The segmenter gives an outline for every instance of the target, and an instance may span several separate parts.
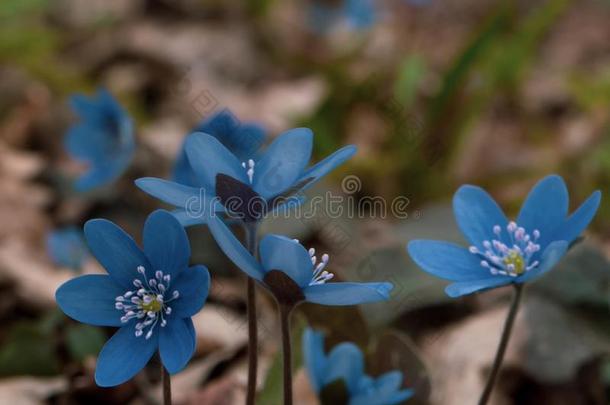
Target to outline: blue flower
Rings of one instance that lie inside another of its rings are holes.
[[[67,151],[74,159],[85,162],[89,166],[87,172],[77,179],[74,187],[79,191],[87,191],[110,183],[117,179],[126,170],[132,159],[135,148],[135,143],[131,119],[109,92],[102,89],[98,91],[97,97],[87,98],[81,95],[72,96],[71,103],[72,107],[82,121],[71,127],[68,132],[65,139],[65,147]]]
[[[47,252],[53,263],[59,266],[67,267],[73,270],[80,270],[84,262],[89,256],[89,252],[84,240],[83,234],[81,230],[75,227],[67,227],[60,229],[56,229],[49,232],[46,239]]]
[[[367,29],[373,26],[378,18],[376,9],[375,0],[343,0],[338,4],[328,4],[328,2],[318,1],[314,1],[311,5],[309,11],[309,25],[315,31],[323,34],[329,31],[335,26],[344,20],[350,28],[357,30],[362,30]]]
[[[355,282],[327,282],[335,276],[326,270],[330,257],[324,253],[319,261],[313,248],[307,250],[297,240],[277,235],[266,235],[261,241],[259,249],[260,262],[255,259],[242,245],[218,216],[209,218],[208,225],[221,250],[246,274],[259,282],[271,292],[279,303],[292,307],[304,301],[325,305],[352,305],[389,299],[392,284],[388,282],[359,283]]]
[[[407,249],[413,260],[426,272],[453,282],[445,289],[448,296],[455,297],[512,283],[522,283],[538,277],[552,269],[563,256],[572,242],[579,237],[595,215],[600,203],[601,193],[597,190],[574,212],[568,216],[569,200],[567,188],[561,176],[553,175],[542,179],[530,192],[515,221],[509,221],[494,200],[481,188],[468,185],[462,186],[456,193],[453,200],[454,214],[459,227],[471,245],[468,249],[455,244],[441,241],[417,240],[410,242]]]
[[[217,211],[222,212],[227,211],[235,218],[248,222],[258,221],[268,212],[284,207],[298,204],[303,200],[294,195],[309,187],[329,172],[350,158],[356,151],[355,146],[346,146],[315,165],[307,168],[312,150],[312,132],[305,128],[296,128],[279,135],[258,157],[254,153],[251,158],[243,161],[226,148],[216,137],[205,133],[196,133],[189,135],[186,141],[186,152],[191,166],[197,177],[197,186],[190,186],[155,178],[143,178],[136,180],[136,184],[140,189],[165,202],[178,207],[174,213],[184,226],[203,223],[206,217]]]
[[[256,156],[257,152],[265,141],[265,131],[261,126],[254,123],[240,123],[238,119],[228,109],[224,109],[200,123],[192,132],[201,132],[206,133],[214,137],[241,161],[246,161],[251,158]],[[172,177],[175,182],[196,188],[200,185],[196,175],[191,168],[186,151],[186,140],[182,146],[178,157],[173,169],[173,173]]]
[[[412,397],[414,393],[412,389],[401,389],[404,378],[402,373],[397,370],[388,372],[375,379],[364,372],[364,357],[362,351],[354,344],[350,342],[344,342],[336,345],[327,355],[324,351],[324,336],[322,332],[307,328],[303,336],[303,357],[310,381],[315,391],[319,396],[324,387],[339,380],[343,380],[349,399],[348,405],[391,405],[398,404]]]
[[[71,280],[59,287],[56,293],[56,300],[62,311],[75,320],[92,325],[120,327],[99,353],[95,375],[96,383],[101,386],[114,386],[127,381],[143,368],[156,351],[160,352],[161,361],[170,374],[183,370],[195,350],[195,332],[191,317],[201,309],[208,295],[210,276],[205,266],[197,265],[189,268],[190,246],[184,229],[168,211],[158,210],[150,215],[145,224],[143,234],[143,251],[138,247],[132,238],[112,222],[101,219],[90,220],[85,225],[85,236],[92,253],[107,271],[108,275],[84,275]]]

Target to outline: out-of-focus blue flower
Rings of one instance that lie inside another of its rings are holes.
[[[135,144],[132,121],[127,114],[110,93],[102,89],[97,92],[97,97],[88,98],[82,95],[76,95],[71,98],[72,107],[81,121],[70,128],[65,139],[65,148],[74,159],[88,163],[88,170],[75,181],[75,188],[79,191],[87,191],[110,183],[117,179],[126,170],[132,159],[135,148]]]
[[[376,7],[375,0],[344,0],[337,2],[318,1],[312,1],[309,10],[309,25],[313,31],[320,33],[325,33],[329,31],[338,24],[345,22],[351,28],[357,30],[362,30],[367,29],[374,25],[378,18]]]
[[[324,350],[324,336],[322,332],[307,328],[303,336],[303,357],[310,381],[316,393],[320,394],[324,387],[339,380],[343,381],[347,390],[350,405],[391,405],[398,404],[412,397],[414,393],[412,389],[401,389],[403,381],[403,374],[397,370],[388,372],[375,379],[364,372],[364,357],[362,351],[354,344],[350,342],[344,342],[336,345],[327,355]]]
[[[333,274],[325,270],[330,258],[327,254],[323,254],[319,261],[314,249],[305,249],[297,240],[277,235],[266,235],[261,241],[259,249],[260,262],[255,259],[242,245],[217,215],[209,219],[208,226],[220,248],[242,271],[265,286],[281,304],[292,306],[304,301],[325,305],[350,305],[387,300],[393,287],[389,282],[360,283],[356,282],[327,282],[333,278]]]
[[[86,245],[82,231],[78,228],[74,227],[67,227],[65,228],[52,230],[47,234],[46,243],[48,255],[56,266],[66,267],[76,271],[81,269],[85,261],[89,256],[89,251]]]
[[[56,293],[56,300],[62,311],[75,320],[92,325],[121,327],[105,345],[99,355],[95,375],[96,383],[101,386],[114,386],[127,381],[143,368],[155,352],[159,351],[162,363],[170,374],[178,372],[186,366],[195,349],[195,332],[191,317],[201,309],[207,298],[210,281],[209,272],[205,266],[199,265],[189,267],[190,248],[186,233],[178,221],[167,211],[157,210],[148,217],[143,232],[143,251],[138,247],[132,238],[112,222],[101,219],[90,220],[85,225],[85,236],[92,253],[107,271],[108,275],[84,275],[71,280],[59,287]]]
[[[176,207],[174,213],[184,226],[203,223],[212,211],[227,212],[235,218],[248,222],[259,221],[267,213],[273,210],[299,204],[303,200],[295,196],[309,187],[325,175],[351,157],[356,151],[355,146],[347,146],[337,151],[320,162],[307,168],[312,150],[312,132],[306,128],[298,128],[287,131],[276,138],[263,152],[254,154],[248,159],[243,161],[226,148],[216,137],[205,133],[196,133],[189,135],[186,141],[186,151],[190,165],[195,173],[197,186],[190,186],[155,178],[142,178],[135,181],[138,187],[149,194]]]
[[[567,188],[562,178],[555,174],[543,179],[532,189],[522,207],[516,221],[509,221],[495,201],[481,188],[468,185],[460,187],[453,199],[454,214],[459,227],[471,246],[467,249],[452,243],[428,240],[416,240],[409,243],[407,249],[413,260],[426,272],[453,282],[445,289],[448,296],[455,297],[513,283],[522,283],[538,277],[552,269],[563,256],[572,242],[583,232],[594,216],[600,204],[601,193],[597,190],[574,212],[568,216],[569,200]]]
[[[228,109],[224,109],[200,123],[192,132],[200,132],[208,134],[214,137],[241,161],[246,161],[252,158],[256,157],[258,151],[265,141],[265,131],[260,125],[253,123],[241,123]],[[173,169],[172,177],[175,182],[193,187],[199,186],[197,176],[191,168],[186,151],[186,140],[182,146],[180,152]]]

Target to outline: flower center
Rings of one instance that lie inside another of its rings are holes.
[[[314,248],[310,248],[308,251],[311,259],[311,261],[314,266],[312,278],[309,285],[323,284],[334,277],[334,274],[325,270],[324,270],[327,265],[329,261],[329,254],[323,254],[321,258],[321,262],[317,264],[317,259]]]
[[[246,171],[250,184],[252,184],[253,180],[255,163],[254,160],[250,159],[246,162],[242,162],[242,167],[247,170]]]
[[[135,336],[142,336],[146,330],[145,338],[148,339],[152,336],[155,326],[159,323],[161,327],[165,327],[167,323],[166,317],[171,314],[172,308],[167,304],[179,298],[179,294],[178,290],[173,290],[170,299],[166,300],[165,295],[169,290],[171,282],[171,275],[166,275],[161,271],[156,271],[154,278],[147,279],[146,271],[143,266],[138,266],[137,271],[140,275],[133,280],[133,284],[137,289],[128,291],[123,295],[115,298],[115,309],[123,311],[124,315],[120,318],[122,323],[126,323],[135,318],[139,320],[135,326]]]
[[[507,275],[516,277],[538,266],[540,262],[536,261],[530,262],[533,255],[540,250],[540,245],[536,243],[540,236],[539,230],[534,230],[531,235],[526,233],[525,229],[518,226],[515,222],[511,221],[506,228],[510,242],[508,245],[501,241],[500,237],[502,230],[498,224],[493,227],[493,232],[499,239],[487,240],[483,241],[484,251],[480,251],[476,246],[470,246],[469,251],[474,254],[479,256],[483,259],[480,264],[484,267],[489,269],[492,275]]]
[[[163,307],[163,302],[162,300],[158,300],[157,297],[152,294],[149,294],[144,296],[143,303],[141,307],[143,311],[148,312],[153,312],[155,313],[160,311]]]

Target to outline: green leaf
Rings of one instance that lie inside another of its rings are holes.
[[[282,352],[280,348],[274,358],[265,378],[265,382],[257,397],[257,403],[268,405],[281,405],[283,400],[283,361]],[[305,320],[297,313],[293,313],[291,322],[292,360],[293,375],[296,370],[301,367],[302,361],[302,350],[301,337],[306,326]]]
[[[59,372],[59,361],[55,352],[54,340],[50,334],[43,331],[38,322],[24,321],[15,323],[2,343],[2,348],[0,351],[0,376],[26,375],[45,376],[54,375]]]
[[[409,55],[402,63],[399,69],[399,74],[394,89],[395,96],[402,105],[403,108],[408,108],[414,100],[420,83],[425,74],[425,63],[422,57],[418,55]]]
[[[78,361],[82,361],[89,356],[96,356],[99,352],[106,341],[106,337],[102,330],[96,327],[82,324],[75,324],[68,326],[66,332],[66,343],[71,356]]]

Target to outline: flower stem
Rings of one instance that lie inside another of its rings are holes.
[[[248,334],[249,338],[248,345],[248,379],[246,405],[254,405],[255,401],[257,380],[257,371],[258,355],[257,351],[258,345],[257,318],[255,287],[255,283],[252,278],[248,278],[247,283],[247,304]],[[247,223],[244,225],[246,244],[248,250],[256,259],[257,255],[257,224],[255,223]]]
[[[172,404],[171,393],[171,383],[170,376],[167,370],[161,362],[162,387],[163,385],[163,404],[166,405],[170,405]]]
[[[283,361],[283,381],[284,401],[284,405],[292,405],[292,356],[290,330],[290,316],[293,306],[279,304],[280,318],[282,339]]]
[[[483,405],[487,404],[494,386],[497,376],[502,364],[504,356],[512,330],[515,318],[518,311],[523,289],[523,284],[514,284],[515,291],[513,295],[512,303],[507,316],[499,345],[496,354],[492,369],[489,376],[485,387],[479,401],[479,405]]]

